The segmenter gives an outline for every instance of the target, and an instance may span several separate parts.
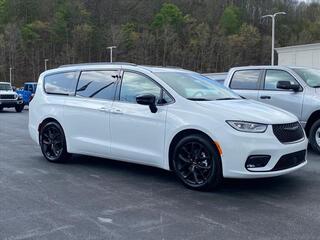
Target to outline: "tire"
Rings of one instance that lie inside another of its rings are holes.
[[[312,126],[310,130],[309,139],[310,144],[315,151],[320,154],[320,120],[317,120]]]
[[[218,187],[222,180],[222,168],[221,159],[219,154],[212,141],[208,139],[200,134],[192,134],[192,135],[185,137],[179,141],[174,150],[172,157],[173,157],[172,162],[174,171],[179,180],[187,187],[191,189],[196,190],[208,191],[213,190]]]
[[[22,112],[24,108],[24,104],[19,105],[15,106],[16,113],[17,112],[19,113]]]
[[[60,163],[65,162],[69,159],[71,155],[67,152],[66,141],[63,129],[62,128],[57,122],[51,122],[47,123],[41,128],[39,136],[39,141],[41,149],[42,152],[44,156],[49,162]]]
[[[3,107],[0,107],[0,112],[4,111],[3,110]]]

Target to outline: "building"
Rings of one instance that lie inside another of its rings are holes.
[[[276,50],[278,54],[278,65],[297,66],[302,66],[309,67],[320,68],[320,42],[315,44],[300,45],[277,48],[276,49]]]

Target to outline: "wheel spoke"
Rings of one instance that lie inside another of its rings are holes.
[[[208,166],[197,165],[197,168],[205,170],[208,170],[212,167]]]
[[[51,141],[46,139],[43,139],[42,143],[43,141],[43,144],[47,145],[51,144]]]
[[[190,155],[190,153],[184,145],[182,148],[182,149],[186,154]]]
[[[191,166],[190,165],[189,163],[185,163],[183,164],[179,167],[179,171],[180,171],[186,168],[187,167]]]
[[[206,178],[206,177],[202,171],[200,169],[196,168],[197,172],[199,172],[203,179],[204,181]]]
[[[190,160],[186,158],[181,154],[179,154],[179,158],[184,162],[186,163],[190,163]]]
[[[198,178],[196,171],[194,169],[193,173],[192,171],[194,179],[197,184],[201,183]]]
[[[184,179],[186,179],[193,173],[190,171],[188,171],[186,175],[182,174],[182,175]]]

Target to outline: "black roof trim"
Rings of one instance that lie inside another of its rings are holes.
[[[80,66],[97,65],[122,65],[137,66],[137,65],[133,63],[121,62],[111,62],[113,63],[107,62],[97,62],[95,63],[87,63],[71,64],[63,65],[59,66],[59,68],[72,67]]]

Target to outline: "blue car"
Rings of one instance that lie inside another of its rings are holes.
[[[20,95],[21,95],[23,99],[24,105],[29,105],[29,104],[33,97],[36,91],[37,86],[37,82],[26,82],[24,85],[23,89],[17,90],[16,92]]]

